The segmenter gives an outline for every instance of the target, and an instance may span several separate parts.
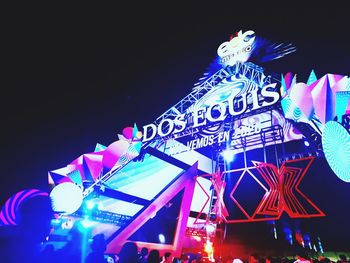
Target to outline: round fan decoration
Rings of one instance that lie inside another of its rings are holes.
[[[21,204],[31,198],[37,196],[48,196],[48,193],[38,189],[26,189],[18,192],[13,195],[6,201],[1,210],[0,215],[0,225],[17,225],[18,223],[18,209]]]
[[[328,163],[331,168],[336,175],[342,180],[346,182],[350,182],[350,135],[346,129],[339,123],[335,121],[328,121],[325,125],[323,130],[322,139],[322,143],[325,156]]]

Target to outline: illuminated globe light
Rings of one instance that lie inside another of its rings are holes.
[[[141,131],[137,131],[136,134],[136,136],[135,137],[140,140],[142,139],[143,133]]]
[[[69,182],[65,182],[55,186],[52,190],[50,194],[50,197],[52,202],[53,210],[60,213],[67,214],[71,214],[77,211],[80,207],[83,201],[83,192],[81,188],[77,185],[73,183]]]
[[[339,123],[335,121],[328,121],[325,125],[323,130],[322,139],[322,144],[325,156],[328,163],[331,168],[336,175],[342,180],[346,182],[350,182],[350,135],[346,129]]]

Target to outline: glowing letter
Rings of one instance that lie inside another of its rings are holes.
[[[208,109],[206,116],[209,121],[213,122],[217,121],[221,121],[225,119],[226,109],[226,105],[224,103],[220,102],[221,103],[211,105]],[[212,109],[216,107],[217,106],[221,107],[220,108],[219,113],[220,111],[220,116],[216,118],[213,118],[212,113]]]
[[[154,124],[151,124],[143,126],[143,142],[145,142],[151,140],[155,137],[157,129],[156,125]],[[149,128],[151,128],[152,132],[150,136],[147,138]]]
[[[268,90],[268,88],[275,88],[276,84],[277,83],[272,83],[274,84],[270,84],[263,87],[261,91],[261,95],[266,98],[272,98],[274,99],[270,102],[268,102],[264,101],[262,105],[263,106],[267,106],[271,105],[275,103],[279,100],[279,93],[275,91],[271,90],[273,91]]]
[[[181,115],[177,115],[174,120],[175,128],[174,133],[178,133],[183,131],[186,127],[186,121],[184,121],[185,114],[179,114]]]
[[[205,113],[206,109],[201,109],[199,110],[194,112],[193,115],[194,121],[193,119],[194,124],[193,127],[196,127],[201,126],[206,124]],[[200,118],[204,120],[203,121],[202,123],[199,123],[199,120]]]
[[[174,128],[174,124],[173,120],[169,119],[164,119],[159,123],[158,130],[158,134],[161,136],[166,136],[170,134],[173,130]],[[163,132],[163,125],[164,123],[168,123],[168,125],[166,127],[167,131],[165,132]]]
[[[245,112],[247,108],[247,95],[248,94],[244,93],[241,98],[243,99],[241,100],[240,99],[237,103],[236,101],[237,105],[240,101],[244,102],[243,103],[242,109],[238,112],[235,112],[234,105],[235,104],[234,101],[235,97],[232,96],[232,99],[229,99],[229,113],[233,116],[239,115]]]

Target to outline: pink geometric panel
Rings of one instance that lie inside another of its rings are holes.
[[[126,141],[122,140],[118,140],[109,145],[106,149],[103,154],[103,166],[107,168],[109,170],[116,164],[119,159],[127,150],[129,146],[129,143]]]
[[[295,84],[291,90],[289,95],[292,100],[296,105],[303,113],[306,116],[307,120],[311,118],[314,112],[313,111],[313,101],[309,87],[304,83],[300,82],[300,83]]]
[[[92,154],[84,154],[83,156],[84,162],[88,168],[89,170],[89,172],[92,177],[94,181],[100,176],[103,170],[103,167],[102,162],[103,156],[102,155]]]
[[[318,117],[322,124],[325,124],[328,120],[332,114],[332,106],[335,105],[335,96],[333,96],[333,95],[327,75],[326,75],[322,77],[322,78],[310,85],[311,93],[316,116]]]

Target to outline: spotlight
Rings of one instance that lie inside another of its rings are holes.
[[[213,234],[214,233],[216,229],[215,230],[215,225],[210,223],[206,225],[206,232],[209,234]]]
[[[158,237],[158,238],[160,242],[160,243],[164,244],[165,242],[165,236],[163,234],[159,234]]]
[[[222,153],[222,155],[225,160],[225,161],[230,162],[232,162],[234,159],[235,154],[234,154],[233,150],[224,150]]]
[[[86,200],[86,207],[88,210],[92,210],[95,206],[95,204],[92,200],[88,200],[87,202]]]
[[[85,219],[80,222],[83,229],[86,229],[92,227],[94,224],[94,222],[93,222],[88,219]]]

